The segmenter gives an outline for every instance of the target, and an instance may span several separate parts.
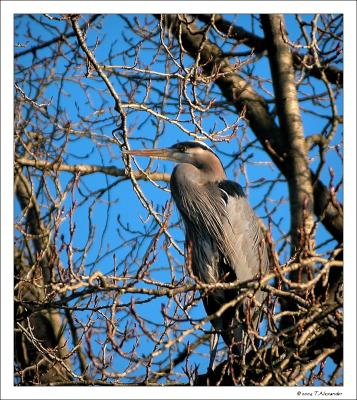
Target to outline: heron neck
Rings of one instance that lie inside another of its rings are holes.
[[[195,165],[197,169],[197,173],[200,175],[200,179],[203,184],[211,182],[219,182],[227,179],[226,175],[220,160],[216,156],[212,155],[209,160],[210,161]]]
[[[218,157],[213,154],[205,154],[205,157],[202,159],[198,158],[194,166],[195,167],[200,178],[202,184],[213,182],[219,182],[223,180],[227,179],[221,162]]]
[[[217,158],[217,162],[215,161],[209,164],[198,164],[196,165],[185,163],[180,164],[175,167],[171,177],[171,184],[176,185],[183,187],[199,185],[204,185],[208,183],[218,182],[226,180],[226,175],[222,166],[219,160]]]

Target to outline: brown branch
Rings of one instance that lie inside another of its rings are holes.
[[[298,249],[301,243],[301,237],[300,233],[305,223],[306,236],[310,236],[313,225],[312,213],[313,207],[313,189],[306,148],[305,143],[303,127],[299,107],[291,52],[289,46],[285,43],[283,38],[285,27],[283,16],[278,14],[263,14],[261,18],[263,29],[265,34],[274,89],[277,109],[281,129],[286,139],[285,141],[287,154],[286,161],[289,165],[287,177],[288,182],[291,212],[291,232],[293,252]],[[312,243],[307,243],[309,250],[314,248]]]
[[[70,165],[56,162],[54,163],[44,160],[32,160],[25,158],[19,158],[15,160],[19,165],[32,167],[43,170],[58,171],[70,172],[74,174],[78,173],[85,175],[97,173],[101,173],[112,176],[117,177],[122,177],[129,180],[129,177],[125,170],[112,166],[106,166],[94,165],[82,164]],[[165,173],[149,173],[145,174],[144,172],[133,172],[137,180],[148,180],[169,182],[170,178],[170,175]]]
[[[317,357],[309,362],[305,365],[303,366],[301,371],[293,380],[288,383],[289,386],[294,386],[296,385],[306,376],[307,372],[311,370],[318,365],[323,362],[326,358],[334,353],[341,348],[341,345],[337,344],[333,346],[334,347],[324,349]]]
[[[64,357],[67,355],[67,347],[62,329],[62,318],[56,310],[50,310],[46,309],[31,315],[29,319],[18,323],[22,330],[15,334],[16,360],[24,371],[22,378],[26,384],[33,383],[36,378],[42,384],[54,381],[65,381],[70,379],[68,372],[70,368],[70,361]],[[45,230],[41,218],[40,211],[34,191],[29,181],[18,167],[16,171],[15,192],[26,219],[27,230],[33,235],[33,259],[36,260],[33,269],[34,278],[33,282],[28,282],[28,270],[29,266],[19,260],[15,265],[16,277],[19,281],[15,295],[21,300],[41,301],[46,296],[46,287],[50,282],[51,260],[48,234],[44,235]],[[55,369],[50,363],[41,360],[44,352],[52,355],[58,360],[63,359]],[[33,333],[31,338],[22,333],[30,328]],[[42,342],[41,352],[32,336]],[[41,361],[41,369],[31,368]],[[16,318],[18,318],[22,310],[18,306]]]
[[[101,79],[103,80],[115,102],[115,110],[118,111],[123,119],[123,113],[121,107],[121,101],[119,96],[114,87],[105,73],[101,65],[97,61],[94,55],[87,45],[83,36],[81,28],[78,23],[80,16],[75,14],[70,16],[71,21],[74,32],[81,47],[91,64],[97,72]]]

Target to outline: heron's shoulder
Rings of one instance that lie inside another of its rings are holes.
[[[245,197],[245,194],[242,187],[236,182],[229,180],[219,181],[218,186],[219,188],[223,199],[226,204],[227,204],[230,197],[233,198],[233,197],[240,198]]]
[[[245,194],[241,185],[234,181],[228,180],[223,180],[225,181],[221,181],[217,184],[220,190],[226,192],[228,196],[235,197],[233,196],[241,197],[245,197]]]

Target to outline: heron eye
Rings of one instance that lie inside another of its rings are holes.
[[[180,152],[185,153],[187,149],[187,147],[185,146],[180,146],[179,149]]]

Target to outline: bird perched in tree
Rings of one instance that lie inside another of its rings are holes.
[[[249,281],[267,271],[269,263],[267,249],[258,219],[248,202],[241,186],[235,182],[227,179],[222,163],[215,153],[204,143],[196,141],[178,143],[169,148],[157,149],[123,150],[124,154],[150,157],[158,159],[172,160],[177,163],[172,173],[170,183],[171,193],[184,222],[186,234],[186,248],[190,258],[190,264],[194,277],[200,282],[208,284]],[[254,293],[254,300],[242,297],[241,301],[236,301],[242,290],[219,289],[208,290],[202,298],[208,316],[217,313],[211,321],[216,333],[213,339],[210,366],[212,366],[219,333],[233,354],[241,354],[243,349],[243,332],[249,323],[256,328],[260,318],[260,305],[264,298],[262,292],[258,290]],[[221,313],[221,307],[231,302],[231,306]]]

